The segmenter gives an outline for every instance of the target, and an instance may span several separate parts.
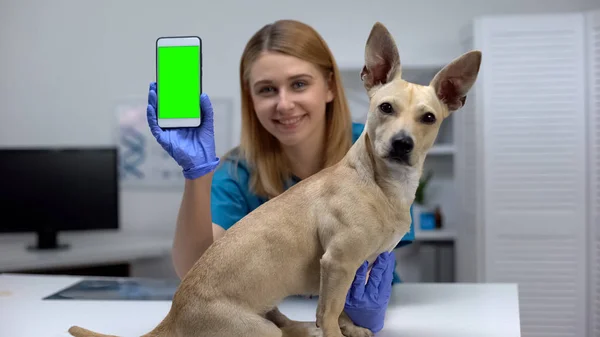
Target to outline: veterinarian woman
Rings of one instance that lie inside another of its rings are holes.
[[[267,200],[281,193],[295,183],[339,161],[362,131],[364,125],[352,123],[338,68],[328,47],[318,33],[310,27],[297,21],[283,20],[263,27],[249,40],[242,55],[240,69],[242,131],[240,145],[222,158],[216,158],[215,151],[212,107],[207,94],[201,94],[202,122],[200,128],[190,129],[160,130],[156,118],[156,84],[152,83],[149,90],[148,120],[151,131],[160,144],[182,168],[185,179],[185,187],[177,221],[173,252],[173,258],[176,271],[181,278],[207,248],[239,220]],[[394,270],[396,261],[393,254],[383,253],[375,262],[368,280],[390,280],[376,287],[364,283],[366,270],[364,264],[358,271],[347,298],[345,310],[356,324],[376,332],[383,327],[384,314],[389,298],[392,280],[400,282]],[[410,243],[414,236],[413,228],[400,244]]]

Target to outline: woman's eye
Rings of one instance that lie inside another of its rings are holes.
[[[259,93],[269,93],[274,91],[276,90],[272,87],[264,87],[259,90]]]
[[[301,81],[297,81],[299,82],[294,82],[293,87],[296,88],[302,88],[307,85],[306,84],[306,83]]]

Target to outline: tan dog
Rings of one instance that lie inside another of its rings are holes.
[[[303,337],[307,336],[346,337],[373,336],[369,330],[355,326],[343,312],[346,296],[358,268],[367,259],[371,264],[380,253],[392,250],[409,230],[411,222],[410,211],[426,155],[436,138],[441,123],[453,111],[463,106],[466,95],[476,79],[482,57],[479,51],[469,52],[454,60],[438,73],[428,87],[402,81],[400,60],[394,40],[382,24],[375,23],[366,43],[365,64],[361,76],[370,99],[369,113],[364,132],[340,162],[300,182],[281,195],[264,204],[242,219],[208,249],[183,279],[174,297],[170,312],[156,328],[145,336],[210,337],[254,336],[259,337]],[[275,306],[285,297],[299,294],[319,294],[316,323],[290,321]],[[69,331],[73,336],[106,336],[73,326]]]

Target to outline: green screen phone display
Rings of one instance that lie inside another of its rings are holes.
[[[199,119],[201,113],[200,108],[201,78],[201,53],[199,45],[193,46],[188,45],[180,46],[168,45],[170,46],[158,46],[157,57],[157,87],[158,119]]]

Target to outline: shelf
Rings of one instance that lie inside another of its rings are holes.
[[[453,231],[448,229],[426,230],[422,230],[415,228],[415,241],[454,241],[456,238],[456,233]]]
[[[453,155],[455,152],[455,147],[451,145],[434,145],[430,150],[427,155]]]

